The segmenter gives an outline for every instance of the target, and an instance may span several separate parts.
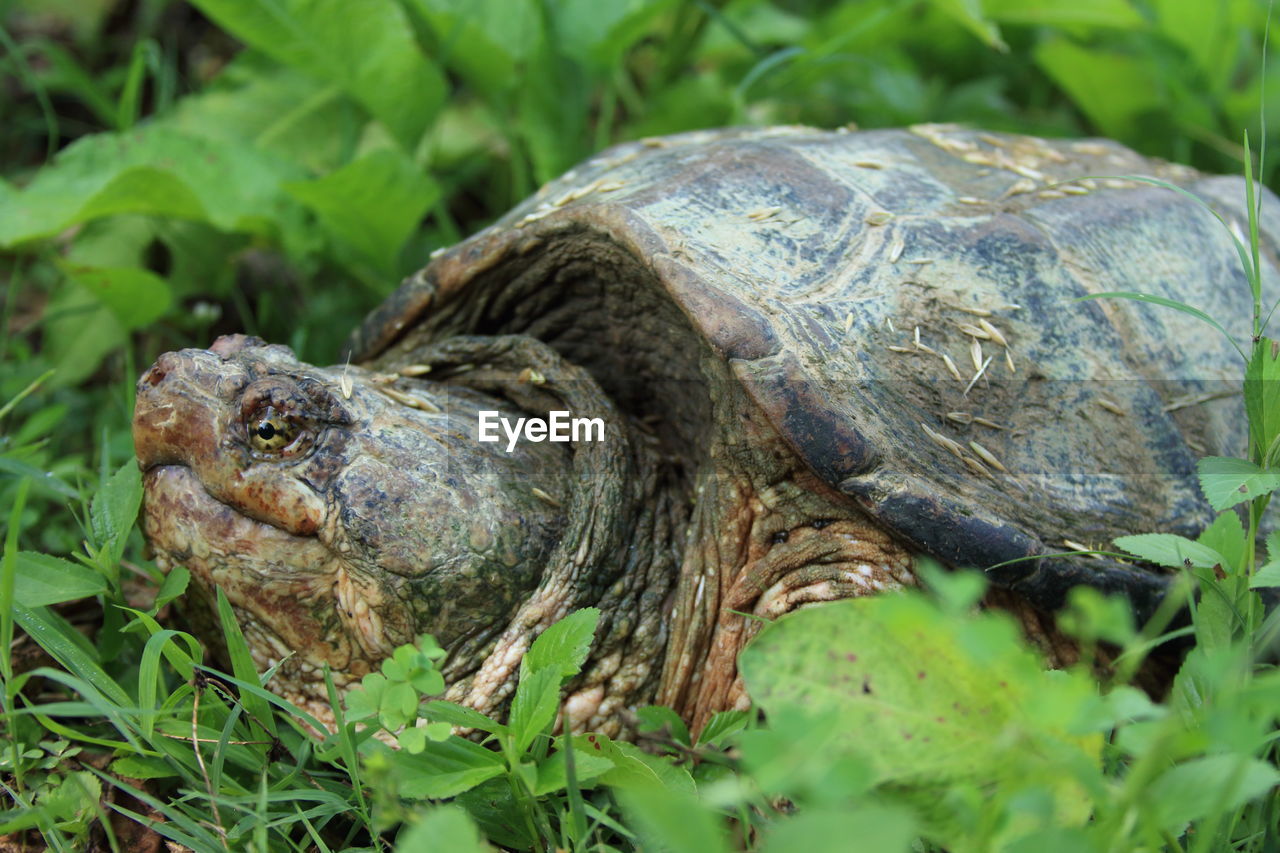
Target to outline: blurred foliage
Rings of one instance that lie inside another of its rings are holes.
[[[218,333],[246,331],[289,344],[309,362],[334,360],[349,327],[433,252],[484,225],[563,170],[614,141],[721,125],[800,123],[862,128],[944,120],[1041,135],[1109,135],[1149,155],[1179,160],[1210,171],[1239,172],[1244,152],[1236,140],[1277,135],[1280,87],[1262,60],[1268,6],[1260,0],[0,0],[0,521],[6,554],[0,583],[0,640],[18,626],[62,667],[42,676],[83,698],[58,711],[68,717],[101,716],[117,734],[95,730],[87,742],[116,749],[132,778],[179,778],[190,792],[205,784],[180,736],[194,700],[192,639],[164,632],[153,618],[186,582],[178,574],[163,581],[142,554],[128,429],[134,376],[162,350],[205,345]],[[1030,716],[1001,707],[1026,737],[1043,737],[1080,772],[1052,779],[1043,764],[1017,776],[1023,786],[983,800],[995,777],[963,776],[932,815],[884,806],[885,788],[904,782],[778,705],[779,738],[758,731],[743,739],[758,791],[728,790],[716,802],[751,827],[752,816],[777,812],[780,794],[812,807],[805,821],[762,827],[772,848],[821,847],[820,838],[881,838],[898,848],[924,826],[975,850],[993,838],[1025,849],[1086,849],[1081,843],[1142,843],[1152,849],[1184,830],[1196,808],[1210,820],[1199,837],[1275,842],[1272,812],[1239,813],[1239,803],[1271,783],[1257,741],[1270,737],[1273,681],[1251,683],[1231,676],[1246,665],[1206,653],[1193,659],[1172,710],[1107,705],[1091,720]],[[39,821],[25,824],[81,844],[100,810],[100,776],[75,761],[82,734],[49,719],[16,714],[14,702],[29,676],[4,667],[5,736],[0,761],[22,802],[41,804]],[[267,747],[236,744],[224,782],[241,831],[267,850],[267,777],[283,803],[290,782],[309,785],[326,820],[354,807],[339,795],[362,789],[356,757],[342,741],[325,743],[341,770],[317,763],[298,731],[280,735],[297,757],[297,765],[272,761]],[[704,851],[726,842],[705,811],[635,789],[621,799],[639,838]],[[224,746],[261,736],[230,703],[206,697],[202,737]],[[471,826],[458,810],[407,821],[403,841],[435,837],[433,831],[476,848]],[[1064,800],[1089,803],[1106,825],[1094,838],[1068,822],[1049,832]],[[796,768],[779,744],[835,751],[825,769]],[[1246,775],[1207,813],[1197,780]],[[1077,711],[1089,704],[1075,681],[1041,685]],[[183,831],[209,834],[207,804],[192,796]],[[987,689],[974,671],[983,660],[959,662],[955,692]],[[1098,733],[1123,719],[1139,719],[1119,745],[1098,749]],[[1157,779],[1165,801],[1186,809],[1156,809],[1141,797]],[[252,684],[245,702],[264,714],[272,698]],[[716,782],[713,753],[700,754],[699,782]],[[1112,770],[1127,760],[1137,769],[1101,783],[1099,760]],[[95,604],[88,614],[53,609],[83,595]],[[971,629],[942,620],[938,643]],[[6,832],[37,812],[0,815]],[[697,746],[667,718],[685,754]],[[96,647],[77,629],[102,626]],[[514,775],[521,766],[520,749],[505,756]],[[1268,159],[1261,176],[1276,186],[1277,174]],[[384,688],[403,697],[412,680]],[[606,814],[591,813],[592,826],[608,826]],[[484,803],[468,808],[483,826]]]

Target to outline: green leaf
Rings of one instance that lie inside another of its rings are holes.
[[[1262,796],[1280,781],[1280,773],[1271,765],[1244,755],[1232,754],[1218,754],[1192,760],[1171,768],[1150,784],[1142,798],[1155,825],[1163,832],[1178,833],[1189,823],[1216,813],[1230,813],[1250,800]]]
[[[592,752],[613,762],[614,768],[599,777],[597,781],[615,788],[659,787],[692,795],[696,789],[693,779],[686,769],[677,765],[669,758],[652,755],[629,743],[612,741],[603,735],[589,734],[574,737],[574,745],[577,750]]]
[[[1038,26],[1063,27],[1083,26],[1112,28],[1130,30],[1144,30],[1147,25],[1143,18],[1127,0],[1073,0],[1066,2],[1059,0],[983,0],[982,9],[988,18],[1004,23]]]
[[[237,679],[261,688],[262,683],[243,635],[230,604],[222,588],[217,587],[217,611],[223,634],[226,650],[232,664],[232,673]],[[240,690],[240,699],[247,714],[260,724],[271,737],[275,737],[277,733],[274,715],[268,702],[252,691]]]
[[[550,726],[558,710],[561,678],[560,670],[552,666],[523,673],[517,686],[510,710],[508,725],[514,738],[515,751],[520,752],[526,750],[536,737]]]
[[[352,4],[343,0],[277,0],[268,4],[255,0],[195,0],[195,5],[228,32],[280,62],[338,86],[385,125],[406,150],[413,149],[443,103],[447,86],[439,69],[424,56],[413,39],[411,26],[399,4],[390,2]]]
[[[410,16],[434,35],[434,40],[440,44],[439,59],[489,99],[495,99],[520,83],[516,63],[525,57],[530,46],[540,42],[542,30],[537,8],[529,3],[512,3],[507,0],[404,0]]]
[[[910,785],[938,785],[956,779],[983,785],[997,779],[1042,777],[1046,784],[1058,784],[1063,804],[1082,802],[1072,780],[1053,765],[1061,761],[1096,763],[1101,736],[1069,734],[1077,709],[1097,694],[1091,681],[1079,673],[1045,672],[1040,658],[1027,649],[1011,619],[990,613],[974,616],[946,612],[919,594],[897,594],[829,603],[793,612],[766,626],[739,657],[739,666],[750,696],[764,709],[767,720],[800,714],[840,720],[833,745],[871,759],[880,780]]]
[[[390,754],[391,774],[397,784],[400,795],[409,798],[443,799],[455,796],[505,772],[505,765],[499,755],[479,745],[458,737],[451,737],[442,743],[427,740],[421,753],[414,755],[401,751]]]
[[[984,15],[981,0],[932,0],[932,5],[964,27],[980,39],[989,47],[1002,51],[1007,51],[1008,47],[1001,37],[998,26]]]
[[[637,834],[643,849],[681,851],[704,853],[724,853],[729,850],[728,840],[716,812],[703,805],[693,796],[673,791],[655,785],[617,789],[616,795],[629,819],[628,824]]]
[[[281,181],[302,175],[300,168],[265,154],[244,143],[234,144],[191,136],[159,123],[126,133],[93,135],[81,138],[58,154],[53,163],[39,170],[31,183],[0,209],[0,247],[51,236],[75,224],[122,213],[138,213],[204,221],[224,231],[241,231],[274,237],[282,226],[295,225],[296,207],[280,190]]]
[[[562,748],[537,765],[536,781],[533,787],[534,796],[542,796],[563,790],[567,784],[565,754]],[[574,747],[574,768],[577,781],[580,785],[598,777],[615,767],[614,762],[594,751],[587,751]]]
[[[1119,537],[1114,540],[1116,546],[1133,555],[1158,565],[1173,568],[1185,568],[1189,560],[1192,567],[1209,568],[1227,563],[1225,558],[1215,550],[1205,545],[1175,534],[1142,534]]]
[[[110,766],[113,773],[129,778],[142,780],[174,777],[180,774],[164,759],[138,755],[119,758],[112,762]]]
[[[379,706],[380,720],[385,729],[393,731],[405,726],[415,718],[418,700],[418,695],[411,685],[402,681],[390,682],[383,692]]]
[[[99,268],[63,264],[62,268],[73,281],[97,297],[114,315],[125,329],[136,329],[149,325],[165,314],[172,301],[169,285],[164,279],[147,270],[135,267]]]
[[[416,821],[412,822],[397,836],[395,850],[399,853],[415,853],[434,850],[456,853],[487,853],[492,849],[483,840],[475,823],[462,807],[455,805],[434,806]]]
[[[92,502],[90,516],[95,538],[98,544],[108,546],[115,562],[121,558],[129,534],[137,518],[142,498],[142,488],[141,473],[135,460],[130,459],[115,472],[99,489]]]
[[[879,805],[852,809],[832,807],[805,810],[784,820],[775,821],[767,832],[761,850],[765,853],[781,853],[785,851],[803,851],[807,853],[844,853],[853,849],[873,851],[909,851],[919,831],[911,812],[899,806]]]
[[[1236,505],[1270,493],[1280,487],[1280,472],[1263,469],[1248,460],[1230,457],[1206,457],[1199,460],[1197,467],[1202,491],[1212,507],[1220,512]]]
[[[588,655],[600,614],[598,608],[583,608],[572,613],[551,626],[535,639],[522,663],[522,669],[532,672],[548,669],[554,670],[560,678],[567,678],[579,672]]]
[[[184,566],[175,566],[166,574],[153,604],[153,610],[158,610],[185,593],[190,581],[190,573]]]
[[[15,600],[24,606],[31,607],[60,603],[103,593],[109,589],[106,580],[98,573],[86,567],[54,556],[35,552],[21,551],[16,554]]]
[[[700,732],[698,738],[698,745],[707,745],[716,746],[725,737],[743,729],[752,717],[752,712],[745,710],[738,711],[724,711],[715,713]]]
[[[1268,465],[1270,460],[1262,458],[1263,454],[1274,453],[1273,445],[1280,434],[1280,342],[1263,337],[1254,346],[1246,370],[1244,384],[1245,407],[1250,430],[1251,448],[1250,456]]]
[[[1096,126],[1106,135],[1121,138],[1132,138],[1139,116],[1146,112],[1162,108],[1161,89],[1157,84],[1158,71],[1150,64],[1132,56],[1094,47],[1083,47],[1063,36],[1055,35],[1041,40],[1033,50],[1035,61],[1054,82],[1063,89]]]
[[[330,174],[312,181],[287,183],[285,189],[314,212],[334,242],[347,247],[382,275],[392,279],[399,274],[399,253],[406,241],[417,229],[424,214],[439,198],[441,189],[403,154],[393,149],[385,148],[373,151]]]
[[[1229,571],[1239,571],[1245,567],[1247,539],[1240,517],[1233,511],[1226,511],[1219,514],[1215,520],[1196,538],[1197,542],[1215,551],[1223,558],[1222,567]]]
[[[433,700],[422,705],[421,714],[428,719],[447,723],[465,728],[470,728],[494,734],[498,734],[507,731],[507,727],[493,720],[480,712],[468,707],[444,700]]]
[[[639,707],[636,712],[639,722],[639,731],[646,733],[655,733],[667,729],[673,741],[686,746],[692,746],[692,740],[685,722],[673,709],[663,706],[651,706]]]

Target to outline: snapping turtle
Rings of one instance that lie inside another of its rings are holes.
[[[590,658],[565,704],[570,724],[618,733],[635,703],[668,703],[699,725],[711,712],[745,703],[734,659],[756,624],[744,612],[770,618],[798,606],[913,584],[913,554],[987,570],[993,602],[1016,610],[1033,634],[1051,636],[1050,614],[1077,583],[1128,595],[1140,615],[1152,611],[1167,579],[1140,566],[1053,554],[1150,529],[1192,533],[1210,517],[1194,483],[1197,455],[1240,452],[1245,443],[1232,346],[1183,314],[1131,301],[1072,301],[1103,290],[1134,290],[1187,301],[1226,321],[1248,319],[1248,297],[1230,237],[1206,210],[1175,192],[1111,175],[1151,174],[1191,190],[1236,223],[1244,222],[1242,182],[1150,160],[1108,141],[1052,141],[933,125],[904,130],[830,132],[801,128],[699,132],[618,146],[584,163],[411,278],[351,334],[348,363],[323,369],[298,362],[287,348],[240,336],[162,356],[139,382],[134,432],[146,486],[146,531],[161,564],[189,567],[199,595],[225,589],[260,667],[281,665],[274,688],[325,717],[324,663],[345,687],[424,630],[442,643],[448,696],[487,711],[501,710],[532,637],[570,610],[593,604],[604,612]],[[1265,254],[1273,258],[1275,222],[1263,221]]]

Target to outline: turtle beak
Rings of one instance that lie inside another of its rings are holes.
[[[230,369],[223,357],[210,351],[190,349],[162,354],[138,382],[132,429],[139,466],[145,471],[158,466],[173,464],[190,465],[194,456],[217,452],[216,429],[211,414],[221,409],[217,402],[228,398],[225,392],[227,383],[242,376],[242,371]]]

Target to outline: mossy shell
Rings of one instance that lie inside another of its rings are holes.
[[[1241,455],[1246,441],[1239,387],[1244,363],[1225,337],[1185,313],[1126,299],[1079,300],[1104,291],[1133,291],[1186,302],[1214,316],[1247,345],[1251,298],[1230,233],[1201,203],[1170,189],[1116,176],[1149,176],[1178,185],[1208,202],[1243,234],[1247,232],[1243,182],[1146,159],[1113,142],[1048,140],[931,125],[902,130],[848,132],[793,128],[700,132],[621,145],[602,153],[553,182],[484,231],[442,254],[379,307],[351,337],[354,359],[394,363],[415,343],[459,333],[525,332],[547,338],[572,357],[584,358],[584,337],[606,350],[596,375],[628,371],[628,350],[648,353],[635,381],[650,381],[665,346],[676,365],[680,341],[639,341],[629,329],[644,320],[617,298],[591,314],[590,328],[574,329],[572,316],[546,320],[563,279],[607,282],[624,274],[647,281],[646,314],[674,308],[751,401],[812,471],[912,547],[953,565],[986,568],[993,581],[1053,608],[1075,583],[1126,592],[1147,612],[1165,586],[1165,577],[1127,562],[1045,556],[1081,545],[1108,548],[1116,535],[1160,530],[1194,534],[1212,517],[1196,486],[1195,461],[1204,454]],[[1274,292],[1275,199],[1267,194],[1262,227],[1268,293]],[[721,419],[735,416],[711,387],[711,411]]]

